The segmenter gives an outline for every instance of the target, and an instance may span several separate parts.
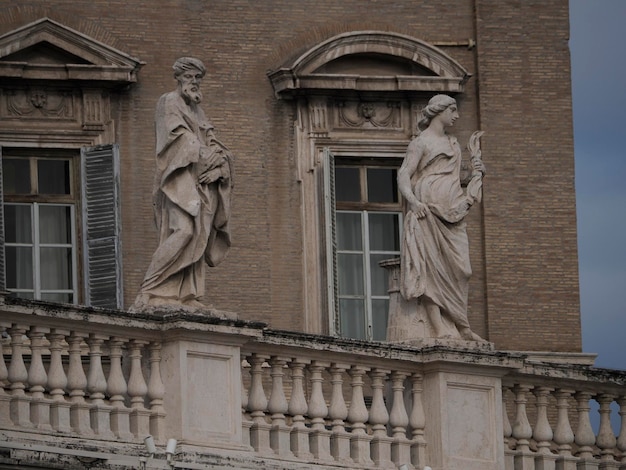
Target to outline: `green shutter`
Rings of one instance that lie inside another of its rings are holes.
[[[81,148],[81,191],[83,236],[84,280],[85,304],[96,307],[113,308],[122,308],[123,304],[120,227],[121,218],[120,209],[119,146],[115,144]]]
[[[334,156],[328,148],[323,148],[323,155],[322,177],[324,222],[324,233],[326,252],[326,286],[328,306],[329,326],[331,334],[340,334],[340,325],[338,307],[338,286],[337,263],[336,224],[335,181],[335,169]]]

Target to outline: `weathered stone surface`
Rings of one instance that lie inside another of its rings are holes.
[[[159,245],[153,256],[134,306],[134,311],[154,307],[183,307],[188,310],[207,310],[201,302],[205,287],[205,261],[210,267],[219,264],[228,253],[231,243],[229,226],[232,179],[232,157],[228,149],[215,137],[213,125],[209,122],[199,105],[202,99],[200,84],[206,72],[204,64],[199,59],[184,57],[177,60],[173,67],[178,86],[177,90],[162,95],[158,102],[156,112],[156,170],[154,192],[155,218],[159,232]]]
[[[471,274],[468,239],[464,219],[472,205],[481,200],[482,178],[485,171],[478,144],[481,133],[474,133],[471,142],[473,174],[465,192],[460,185],[461,150],[456,138],[446,133],[446,128],[452,126],[459,116],[455,99],[445,95],[434,95],[422,112],[423,117],[418,126],[422,131],[409,145],[404,161],[398,173],[398,186],[407,203],[402,241],[399,286],[400,296],[389,304],[396,310],[390,312],[388,339],[394,341],[425,337],[448,338],[482,341],[480,337],[471,331],[467,315],[469,278]]]

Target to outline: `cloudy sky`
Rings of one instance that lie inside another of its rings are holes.
[[[596,366],[622,369],[626,369],[626,51],[623,27],[626,18],[626,0],[570,0],[570,43],[572,67],[578,227],[583,346],[585,352],[599,353]]]

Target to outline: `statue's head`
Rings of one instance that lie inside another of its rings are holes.
[[[429,101],[426,107],[422,108],[422,116],[423,116],[418,125],[419,129],[425,129],[433,118],[438,115],[451,106],[456,106],[456,100],[448,95],[443,94],[439,94],[432,97]]]
[[[198,59],[190,57],[181,57],[173,64],[174,76],[179,84],[179,89],[182,95],[185,99],[196,103],[200,103],[202,99],[202,94],[200,90],[200,83],[206,72],[206,68],[202,62]]]

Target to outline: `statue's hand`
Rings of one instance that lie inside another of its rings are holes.
[[[419,201],[414,201],[416,202],[410,203],[410,209],[417,217],[418,218],[423,218],[430,212],[426,204],[423,203]]]
[[[486,173],[486,167],[483,162],[480,158],[472,158],[471,161],[472,167],[475,173],[479,172],[483,175],[487,174]]]
[[[200,147],[200,162],[203,168],[213,169],[222,165],[225,163],[225,158],[222,150],[214,148],[208,147]]]

